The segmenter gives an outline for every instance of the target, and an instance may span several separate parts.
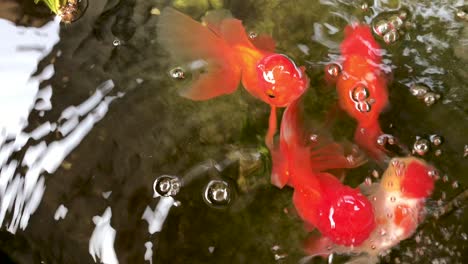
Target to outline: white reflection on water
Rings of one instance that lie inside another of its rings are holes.
[[[167,216],[172,206],[174,205],[175,201],[172,197],[165,197],[161,196],[159,201],[154,211],[148,206],[146,208],[143,214],[142,218],[148,222],[148,233],[153,234],[156,232],[160,232]]]
[[[115,229],[111,227],[110,223],[112,215],[111,208],[108,206],[102,216],[94,216],[93,221],[96,226],[93,232],[89,242],[89,253],[93,258],[96,263],[96,257],[100,259],[101,263],[110,264],[114,264],[119,263],[114,249],[114,242],[116,234]]]

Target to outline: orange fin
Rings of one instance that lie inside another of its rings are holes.
[[[173,8],[168,7],[162,10],[157,26],[158,40],[159,44],[169,52],[172,58],[178,62],[188,66],[188,70],[193,71],[193,81],[190,86],[180,91],[181,95],[193,100],[206,100],[217,96],[234,92],[238,86],[240,81],[240,70],[234,52],[224,39],[220,38],[214,31]]]
[[[262,34],[252,39],[251,40],[252,44],[257,48],[262,50],[274,53],[276,49],[276,43],[274,39],[270,36],[268,35]]]
[[[205,23],[207,27],[208,27],[215,33],[219,36],[221,36],[221,25],[224,19],[232,19],[232,15],[230,11],[225,9],[215,9],[217,10],[212,10],[208,11],[202,19],[203,23]]]
[[[229,45],[234,46],[244,46],[250,48],[255,48],[250,41],[250,40],[246,33],[241,21],[237,19],[226,19],[222,21],[220,29],[221,31],[221,35],[223,38]]]
[[[334,245],[331,240],[327,238],[318,234],[311,234],[304,242],[304,249],[307,254],[311,256],[320,256],[324,258],[327,258],[329,254],[333,253],[332,249]]]
[[[378,122],[373,123],[364,127],[358,124],[355,133],[354,138],[358,145],[364,149],[368,154],[371,158],[381,163],[382,163],[389,159],[387,155],[387,150],[383,147],[378,145],[377,140],[379,136],[383,134],[383,133]]]

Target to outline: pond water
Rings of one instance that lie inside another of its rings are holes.
[[[262,33],[271,34],[276,41],[278,52],[289,55],[298,65],[304,65],[311,84],[305,96],[305,117],[323,122],[336,104],[337,92],[326,85],[324,67],[338,59],[345,26],[356,21],[373,25],[405,13],[403,24],[396,34],[376,38],[385,52],[383,56],[389,82],[389,105],[380,116],[381,130],[394,136],[410,150],[415,146],[423,158],[440,170],[435,192],[427,202],[428,216],[411,238],[403,241],[380,259],[380,263],[466,263],[468,259],[468,216],[466,212],[468,157],[468,89],[465,81],[468,76],[468,8],[463,1],[418,1],[380,0],[371,1],[311,0],[282,1],[278,0],[173,0],[91,0],[82,16],[70,24],[59,23],[44,5],[12,1],[0,2],[0,111],[0,246],[2,263],[212,263],[345,263],[350,257],[335,255],[327,260],[319,257],[306,259],[302,244],[308,235],[292,204],[292,188],[278,189],[270,183],[271,161],[264,139],[268,125],[269,107],[241,88],[232,94],[201,102],[188,100],[178,95],[178,89],[188,82],[170,70],[179,67],[158,44],[156,27],[161,10],[167,6],[172,6],[198,20],[211,8],[225,8],[241,21],[251,36]],[[351,141],[357,123],[344,114],[338,114],[331,130],[335,139]],[[363,182],[376,170],[380,175],[385,169],[371,161],[360,167],[348,171],[345,183],[354,187]],[[170,196],[156,196],[154,189]]]

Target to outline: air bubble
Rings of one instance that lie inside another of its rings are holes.
[[[430,170],[428,173],[429,176],[432,177],[438,177],[438,172],[435,170]]]
[[[390,196],[390,201],[393,202],[394,202],[396,201],[396,197],[392,196],[391,198]]]
[[[459,185],[458,181],[453,181],[452,183],[452,187],[453,189],[457,189],[459,186]]]
[[[403,24],[403,20],[402,19],[399,15],[394,15],[390,17],[389,16],[388,23],[389,23],[391,28],[395,29],[399,29]]]
[[[317,134],[314,134],[310,135],[309,139],[313,142],[317,142],[318,138],[318,135]]]
[[[372,179],[370,177],[366,177],[365,182],[366,185],[369,186],[372,184]]]
[[[249,38],[252,39],[256,38],[258,35],[256,32],[251,31],[250,33],[249,31]]]
[[[361,112],[366,113],[371,111],[371,105],[367,102],[359,102],[355,105],[357,106],[357,110]]]
[[[376,248],[376,247],[373,243],[371,246],[371,249],[375,250]]]
[[[341,66],[335,63],[332,63],[326,66],[326,72],[330,77],[335,78],[341,73]]]
[[[179,67],[175,67],[177,68],[171,69],[169,73],[172,78],[174,79],[178,79],[180,80],[185,79],[185,73],[183,69]]]
[[[224,181],[220,180],[211,180],[205,187],[204,194],[203,198],[207,204],[215,208],[223,208],[227,206],[230,202],[232,197],[231,191],[228,183]]]
[[[463,157],[466,158],[468,155],[468,145],[465,145],[464,148],[464,153]]]
[[[418,98],[422,98],[429,92],[429,88],[427,86],[420,84],[415,84],[410,87],[410,91],[412,95],[417,97]]]
[[[429,106],[433,105],[436,101],[436,100],[440,98],[440,95],[436,94],[432,92],[428,92],[423,98],[424,103],[428,106]]]
[[[439,149],[438,149],[434,152],[435,156],[440,156],[442,153],[443,152]]]
[[[352,90],[351,95],[352,100],[359,103],[363,101],[369,97],[369,92],[367,88],[363,85],[358,85]]]
[[[379,178],[379,172],[377,170],[373,170],[372,172],[372,176],[375,178]]]
[[[373,27],[374,32],[379,36],[383,36],[385,34],[390,30],[389,23],[385,20],[380,20],[376,22]]]
[[[442,181],[445,183],[447,183],[449,180],[448,176],[446,175],[445,174],[442,178]]]
[[[175,196],[180,190],[181,184],[179,178],[175,176],[167,175],[162,175],[155,180],[153,185],[153,189],[155,193],[156,196],[164,196],[166,197],[171,196]]]
[[[116,47],[121,45],[121,41],[118,39],[114,39],[113,42],[113,46],[115,46]]]
[[[426,139],[422,138],[416,140],[413,146],[413,153],[416,153],[421,156],[425,155],[429,150],[429,141]]]
[[[391,30],[383,36],[383,39],[386,44],[391,44],[396,42],[399,38],[400,37],[398,32],[395,30]]]

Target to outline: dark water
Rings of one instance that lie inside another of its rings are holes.
[[[12,217],[8,212],[0,236],[0,248],[13,263],[94,263],[89,251],[89,242],[95,227],[93,216],[102,216],[107,207],[112,209],[111,225],[116,231],[114,249],[120,263],[145,263],[145,242],[152,242],[152,263],[297,263],[303,257],[302,242],[307,236],[291,202],[292,189],[279,190],[269,183],[270,159],[263,142],[270,108],[241,89],[230,95],[203,102],[193,102],[178,96],[177,89],[185,82],[172,79],[168,73],[176,64],[168,60],[167,53],[158,46],[156,28],[158,16],[150,13],[171,4],[198,20],[211,7],[223,6],[244,22],[247,31],[272,33],[280,52],[289,55],[300,65],[305,65],[312,84],[306,97],[307,116],[321,121],[336,100],[336,92],[325,85],[323,67],[338,57],[344,27],[354,21],[372,23],[403,10],[409,12],[406,20],[410,23],[395,43],[389,44],[379,40],[385,51],[385,63],[392,69],[389,79],[390,105],[379,119],[383,131],[397,137],[410,149],[418,136],[440,135],[444,142],[439,146],[432,146],[424,158],[440,170],[441,179],[428,203],[429,216],[412,238],[404,241],[381,259],[381,263],[465,263],[468,259],[466,197],[454,204],[453,199],[465,191],[468,181],[465,173],[468,167],[463,148],[467,145],[468,117],[467,63],[468,15],[462,17],[463,1],[295,1],[212,1],[204,0],[182,1],[115,0],[111,1],[90,1],[84,16],[72,24],[60,26],[60,40],[51,53],[41,61],[39,70],[53,62],[55,74],[40,84],[41,90],[48,85],[52,86],[51,109],[44,112],[31,110],[25,131],[30,132],[47,121],[60,123],[60,118],[67,107],[80,104],[94,94],[98,86],[107,80],[113,80],[114,86],[106,95],[109,100],[108,110],[53,173],[42,172],[45,190],[40,204],[27,223],[27,228],[12,234],[5,226]],[[153,183],[157,177],[165,174],[184,177],[185,184],[175,198],[181,204],[172,207],[161,231],[150,235],[147,222],[141,219],[148,205],[153,211],[161,198],[153,198]],[[229,183],[232,198],[229,205],[214,209],[203,200],[204,187],[211,181],[220,179]],[[38,25],[51,19],[48,12],[24,1],[9,13],[17,17],[16,22]],[[27,149],[45,140],[48,146],[67,137],[58,133],[50,133],[40,140],[30,138],[22,148],[15,150],[8,160],[24,160]],[[333,131],[335,138],[351,140],[356,124],[344,114],[339,116]],[[410,88],[414,83],[423,84],[441,97],[430,107],[410,93]],[[371,162],[348,173],[347,183],[355,187],[379,167]],[[61,203],[69,210],[64,219],[54,221],[54,214]],[[228,165],[219,172],[212,164],[229,160]],[[26,174],[27,166],[18,166],[15,171]],[[347,258],[336,256],[333,263],[343,263]],[[309,263],[325,262],[318,257]],[[77,121],[83,122],[87,115],[81,115]],[[106,200],[102,194],[113,191]],[[441,213],[441,208],[452,205]],[[235,161],[240,154],[243,160]]]

